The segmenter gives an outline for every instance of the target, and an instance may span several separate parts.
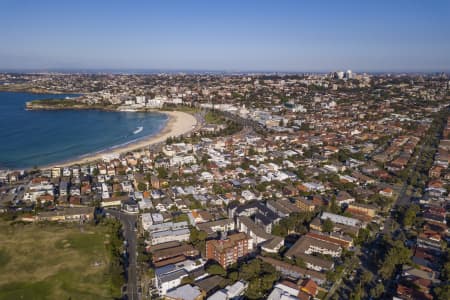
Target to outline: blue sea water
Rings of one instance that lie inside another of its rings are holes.
[[[73,97],[75,95],[58,95],[4,92],[0,92],[0,169],[11,169],[28,168],[56,163],[104,150],[156,134],[163,129],[168,119],[167,115],[156,113],[132,112],[111,112],[91,110],[25,111],[25,103],[32,100],[41,99]],[[135,129],[142,126],[144,128],[140,133],[134,134]]]

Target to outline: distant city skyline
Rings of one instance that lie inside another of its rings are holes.
[[[356,72],[450,72],[450,1],[444,1],[332,1],[173,1],[75,1],[71,2],[53,1],[6,0],[0,2],[0,30],[1,34],[0,59],[0,71],[15,70],[55,71],[60,70],[78,70],[193,71],[264,72],[325,72],[351,69]]]

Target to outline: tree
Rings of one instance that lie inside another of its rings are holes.
[[[360,228],[358,232],[358,236],[354,238],[354,240],[355,244],[360,245],[364,243],[369,239],[370,235],[370,230],[366,228]]]
[[[448,284],[444,284],[433,289],[436,296],[436,299],[441,300],[446,300],[450,299],[450,285]]]
[[[331,233],[333,231],[334,225],[332,221],[328,218],[325,220],[324,221],[322,225],[322,231],[325,232]]]
[[[308,212],[300,212],[298,213],[292,213],[287,217],[280,220],[279,224],[274,225],[272,230],[272,234],[277,235],[282,237],[286,237],[290,231],[294,231],[298,233],[306,233],[307,229],[306,225],[311,221],[314,216],[314,213]]]
[[[251,156],[256,155],[258,154],[254,148],[255,147],[250,147],[248,150],[248,155]]]
[[[302,258],[300,257],[296,257],[295,260],[295,264],[300,267],[305,268],[306,268],[306,264]]]
[[[146,249],[146,244],[145,244],[143,239],[138,239],[137,247],[137,251],[139,255],[137,255],[137,259],[139,263],[147,263],[151,260],[152,256],[151,253],[147,252]]]
[[[338,279],[339,275],[336,271],[330,270],[327,272],[326,273],[326,278],[328,282],[334,282]]]
[[[296,176],[297,174],[298,179],[303,180],[307,177],[304,174],[303,170],[299,168],[300,169],[296,169],[295,172]]]
[[[409,227],[413,225],[416,218],[417,213],[421,210],[420,209],[417,205],[410,205],[406,211],[405,211],[403,219],[403,225]]]
[[[123,284],[125,280],[125,276],[124,261],[122,254],[123,248],[123,242],[122,227],[121,223],[115,220],[104,219],[102,223],[110,226],[110,230],[109,234],[110,238],[109,242],[107,246],[108,251],[111,258],[109,266],[109,272],[111,275],[111,280],[113,287],[119,289]]]
[[[249,283],[248,288],[245,294],[246,295],[248,299],[261,299],[263,296],[262,292],[261,294],[260,283],[260,279],[258,278],[253,278]]]
[[[247,298],[252,299],[261,299],[265,297],[267,293],[272,287],[274,282],[278,280],[280,275],[275,269],[272,265],[265,263],[258,259],[254,259],[248,263],[244,264],[240,267],[239,278],[245,280],[249,282],[249,286],[246,292]]]
[[[410,259],[411,253],[409,249],[405,247],[401,241],[395,241],[391,246],[391,247],[386,255],[379,271],[380,274],[383,279],[389,279],[392,275],[396,267],[399,265],[410,263]]]
[[[179,175],[177,173],[173,173],[172,172],[171,177],[170,179],[174,181],[177,181],[179,179]]]
[[[239,274],[242,279],[247,280],[248,280],[255,276],[255,274],[259,274],[260,272],[260,261],[258,260],[252,260],[252,261],[246,264],[245,264],[241,267],[240,274]]]
[[[362,295],[362,290],[360,286],[356,286],[355,290],[350,295],[350,299],[353,300],[360,300]]]
[[[200,161],[202,165],[206,165],[208,162],[210,158],[210,156],[206,154],[204,154],[201,159]]]
[[[255,187],[257,191],[263,193],[261,192],[265,192],[268,184],[267,182],[262,182],[258,184]]]
[[[188,284],[190,284],[194,282],[194,279],[192,277],[188,276],[184,277],[183,277],[181,281],[182,286],[183,285]]]
[[[214,183],[212,189],[214,194],[217,195],[223,194],[225,193],[225,189],[219,184],[218,183]]]
[[[382,283],[378,283],[374,288],[370,290],[370,293],[371,297],[379,299],[383,293],[384,293],[385,289],[383,284]]]
[[[207,237],[207,233],[203,231],[199,230],[198,230],[194,227],[193,226],[190,230],[190,242],[194,244],[195,244],[200,241],[205,241]]]
[[[337,158],[340,162],[344,162],[349,159],[350,155],[350,154],[349,150],[348,150],[343,149],[339,150],[337,154]]]
[[[373,278],[373,274],[371,272],[367,271],[363,271],[361,278],[363,284],[365,284],[371,282]]]
[[[447,261],[443,266],[441,271],[441,275],[444,281],[449,281],[450,279],[450,261]]]
[[[147,185],[143,182],[139,182],[138,185],[138,190],[141,191],[145,191],[147,189]]]
[[[158,177],[162,179],[166,179],[168,177],[168,173],[166,169],[164,167],[160,167],[157,169],[158,175]]]
[[[195,199],[189,199],[191,203],[190,202],[189,208],[192,209],[202,209],[202,207],[201,202]]]
[[[331,212],[336,214],[340,213],[340,209],[336,202],[336,197],[334,194],[331,198],[330,206],[330,210]]]
[[[214,275],[225,276],[226,276],[227,272],[226,271],[223,267],[218,264],[212,264],[206,268],[207,273]]]
[[[239,273],[235,271],[234,272],[230,272],[228,275],[228,278],[232,280],[233,282],[237,281],[239,277]]]

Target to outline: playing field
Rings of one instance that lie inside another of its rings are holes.
[[[107,248],[110,238],[110,227],[105,226],[57,224],[11,224],[0,220],[0,299],[73,299],[111,299],[118,296],[119,287],[113,287],[111,276],[109,272],[109,253]]]

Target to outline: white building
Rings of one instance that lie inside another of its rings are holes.
[[[134,191],[134,189],[132,185],[129,181],[123,181],[125,182],[121,182],[122,191],[128,193],[133,193]]]
[[[150,108],[162,108],[166,100],[161,97],[156,97],[153,99],[149,99],[147,102],[146,106]]]
[[[242,280],[236,282],[232,285],[227,286],[223,289],[218,291],[206,299],[211,300],[226,300],[238,298],[238,297],[243,295],[248,287],[248,283]]]
[[[164,219],[163,215],[160,213],[152,213],[153,224],[158,224],[163,223]]]
[[[181,286],[174,289],[168,292],[167,291],[166,297],[167,299],[186,300],[195,300],[200,298],[202,294],[199,288],[199,287],[187,284],[182,286]]]
[[[23,200],[28,201],[36,202],[38,197],[48,194],[53,196],[54,194],[54,188],[53,184],[49,183],[41,183],[37,184],[32,184],[24,195]]]
[[[247,202],[252,200],[256,199],[256,197],[254,193],[248,190],[243,190],[245,191],[242,191],[241,195]]]
[[[360,226],[362,222],[357,219],[343,216],[331,213],[325,212],[323,212],[321,218],[323,220],[329,219],[334,223],[346,225],[351,226],[355,226],[353,227]]]
[[[209,182],[213,181],[213,175],[211,173],[204,171],[206,172],[202,172],[201,175],[201,180],[205,180]]]
[[[155,284],[160,296],[166,295],[168,291],[177,287],[180,285],[183,278],[188,276],[189,272],[197,269],[202,268],[206,261],[200,259],[200,265],[198,262],[191,260],[187,260],[174,264],[169,265],[159,268],[155,268]]]
[[[195,157],[191,155],[186,155],[188,156],[173,156],[170,160],[170,165],[173,166],[182,166],[188,164],[192,164],[196,162],[196,161]]]
[[[345,78],[350,79],[354,78],[353,77],[352,71],[351,70],[347,70],[345,73]]]
[[[136,96],[136,103],[139,104],[145,104],[146,97],[144,96]]]
[[[63,168],[63,173],[62,171],[63,176],[68,177],[72,176],[71,175],[71,171],[68,167],[64,167],[66,168]]]
[[[152,219],[153,224],[148,225],[146,230],[150,232],[150,241],[152,245],[168,242],[175,241],[183,242],[181,241],[188,241],[190,236],[190,231],[188,227],[188,222],[176,222],[178,223],[171,222],[155,224],[154,219]]]
[[[108,188],[106,184],[104,183],[103,182],[101,186],[102,188],[102,199],[106,199],[110,198],[110,196]]]
[[[152,224],[153,226],[153,220],[151,216],[151,213],[143,213],[141,216],[141,220],[142,228],[147,231],[148,231],[151,226]]]
[[[190,232],[189,229],[179,229],[177,230],[171,230],[156,232],[151,235],[151,239],[150,241],[152,245],[154,245],[168,242],[177,241],[179,242],[188,241],[190,236]]]
[[[277,283],[272,291],[269,295],[267,299],[270,300],[296,300],[300,299],[296,296],[299,294],[299,289],[295,289],[291,287],[281,283]]]

